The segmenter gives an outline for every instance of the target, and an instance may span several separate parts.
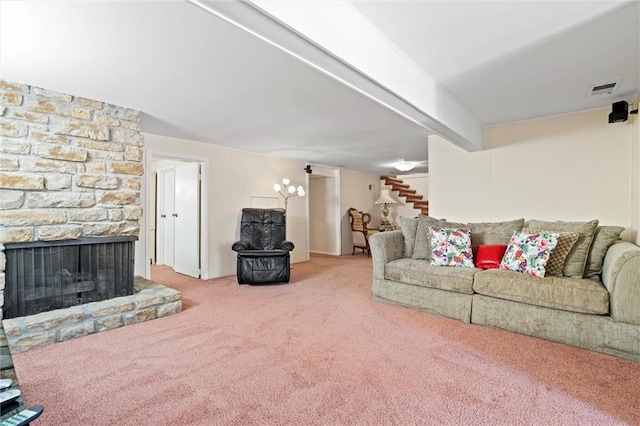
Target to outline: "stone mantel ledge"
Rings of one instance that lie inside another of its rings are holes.
[[[50,311],[28,316],[3,320],[2,323],[11,354],[21,353],[48,345],[80,337],[178,313],[182,311],[181,293],[175,290],[137,276],[134,281],[134,294],[72,307]]]

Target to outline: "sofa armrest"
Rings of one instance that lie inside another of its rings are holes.
[[[384,268],[387,263],[402,257],[404,248],[404,239],[401,231],[389,231],[387,232],[379,232],[374,234],[369,237],[369,241],[373,263],[373,277],[375,278],[384,279]]]
[[[602,281],[610,294],[610,309],[612,318],[617,321],[625,322],[635,324],[640,324],[640,247],[628,242],[617,242],[610,247],[605,257],[603,266]]]

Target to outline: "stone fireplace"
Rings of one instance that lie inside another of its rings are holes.
[[[140,196],[144,139],[140,132],[140,112],[93,100],[22,84],[0,80],[0,138],[0,225],[0,243],[4,244],[77,240],[87,238],[137,236],[142,213]],[[4,296],[6,259],[4,252],[0,257],[0,306],[4,306]]]
[[[0,361],[7,343],[5,336],[24,341],[21,351],[46,344],[179,312],[181,308],[180,293],[148,281],[136,278],[135,294],[124,298],[118,289],[112,300],[94,301],[89,288],[102,288],[111,278],[67,266],[57,268],[49,280],[65,282],[68,288],[61,295],[70,302],[91,303],[62,310],[54,303],[45,302],[58,314],[44,312],[28,317],[4,318],[6,285],[15,285],[11,269],[26,268],[21,274],[37,281],[32,275],[38,268],[25,264],[8,264],[8,260],[14,263],[13,253],[8,256],[5,250],[40,250],[44,247],[70,247],[126,239],[133,248],[133,240],[137,239],[142,213],[140,194],[142,184],[144,139],[140,131],[141,114],[137,111],[94,100],[23,84],[0,80]],[[25,296],[28,301],[39,300],[55,290],[32,287]],[[133,267],[133,249],[123,256],[128,266]],[[133,283],[127,282],[127,292],[131,294]]]

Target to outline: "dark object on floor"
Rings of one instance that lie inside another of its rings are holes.
[[[286,215],[284,209],[266,209],[244,208],[242,212],[240,239],[232,245],[232,250],[237,251],[237,278],[239,284],[268,284],[289,282],[290,276],[290,253],[294,248],[294,244],[286,240]]]
[[[43,406],[37,405],[24,410],[7,419],[0,424],[0,426],[25,426],[30,424],[34,420],[39,417],[43,410]]]

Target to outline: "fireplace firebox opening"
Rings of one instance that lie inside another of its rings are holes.
[[[3,315],[5,319],[31,315],[39,313],[133,294],[135,241],[138,237],[110,237],[106,238],[85,238],[74,240],[5,244],[6,259]]]

